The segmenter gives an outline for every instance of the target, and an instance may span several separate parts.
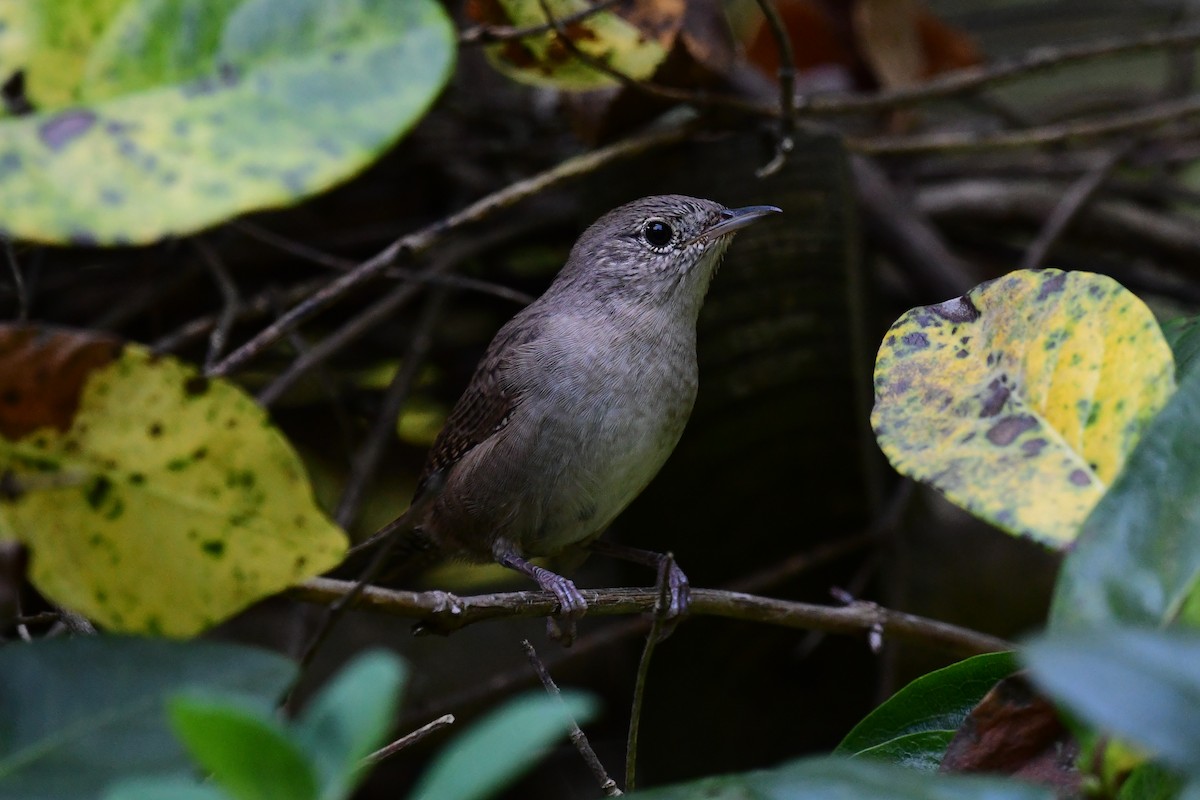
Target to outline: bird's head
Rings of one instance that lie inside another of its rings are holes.
[[[660,195],[639,199],[607,213],[585,231],[575,245],[559,279],[577,289],[583,289],[591,297],[617,296],[651,302],[678,302],[681,291],[694,301],[697,308],[719,263],[735,232],[757,220],[781,211],[773,206],[754,206],[731,209],[713,201],[681,195]]]

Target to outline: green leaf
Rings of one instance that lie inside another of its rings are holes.
[[[212,784],[201,784],[195,778],[179,777],[172,779],[167,778],[157,779],[133,779],[120,782],[104,793],[103,800],[230,800],[230,796]]]
[[[316,505],[301,460],[246,392],[226,380],[201,378],[194,368],[104,335],[0,324],[0,388],[8,402],[0,407],[0,470],[17,489],[0,502],[0,538],[18,538],[32,549],[31,579],[46,596],[117,631],[183,636],[195,634],[262,598],[340,563],[347,545],[345,536]]]
[[[893,325],[880,348],[875,367],[876,402],[871,419],[879,445],[898,472],[933,485],[957,505],[1007,531],[1061,547],[1073,540],[1084,520],[1119,473],[1142,431],[1175,390],[1172,355],[1150,310],[1112,279],[1091,273],[1025,269],[977,286],[964,297],[907,312]]]
[[[275,720],[270,713],[231,699],[197,695],[182,695],[171,699],[168,708],[173,729],[199,764],[236,800],[315,800],[318,796],[317,778],[304,753],[291,739],[282,724]]]
[[[936,770],[951,738],[970,712],[996,683],[1014,672],[1016,667],[1012,653],[992,653],[969,658],[916,679],[879,706],[851,730],[835,750],[835,754],[867,756],[902,762],[912,766]]]
[[[1183,379],[1175,395],[1150,426],[1120,476],[1089,517],[1074,548],[1064,561],[1051,607],[1050,626],[1057,629],[1102,625],[1112,622],[1159,625],[1181,618],[1200,625],[1200,610],[1188,599],[1195,593],[1200,564],[1200,370],[1191,370]]]
[[[0,119],[0,198],[7,235],[37,241],[112,244],[141,243],[199,230],[246,211],[288,205],[350,178],[378,157],[424,114],[451,75],[456,31],[439,2],[432,0],[136,0],[100,4],[86,15],[87,32],[62,43],[57,33],[64,14],[59,3],[11,0],[0,9],[0,48],[6,69],[24,69],[39,105],[37,113]],[[84,63],[64,65],[67,52]],[[88,4],[71,0],[70,9]]]
[[[1156,763],[1147,763],[1137,766],[1121,786],[1116,800],[1177,800],[1183,787],[1183,779]]]
[[[1177,318],[1162,325],[1164,335],[1172,349],[1176,364],[1176,377],[1181,380],[1197,361],[1197,356],[1200,356],[1200,317]]]
[[[405,676],[405,667],[398,657],[386,651],[379,650],[362,655],[340,672],[333,682],[326,686],[305,710],[293,727],[293,740],[305,751],[319,778],[320,797],[330,800],[348,796],[362,775],[361,760],[384,744],[384,740],[393,724]]]
[[[77,102],[88,55],[114,15],[127,4],[129,0],[50,0],[34,3],[23,0],[0,0],[0,80],[5,80],[18,70],[25,70],[25,95],[36,108],[61,108]]]
[[[1048,789],[1010,780],[925,773],[863,759],[814,758],[793,762],[774,769],[713,778],[627,795],[638,800],[823,800],[1051,800],[1055,795]]]
[[[1143,746],[1194,776],[1200,776],[1200,663],[1200,637],[1193,632],[1108,628],[1101,630],[1047,635],[1029,642],[1021,655],[1030,670],[1032,679],[1077,716],[1101,728]]]
[[[563,691],[564,710],[556,700],[540,693],[516,698],[477,722],[447,746],[422,777],[411,796],[413,800],[480,800],[497,792],[537,761],[551,743],[566,736],[568,728],[567,713],[582,725],[595,714],[595,701],[587,695]]]
[[[880,744],[859,751],[852,756],[889,762],[906,768],[927,772],[937,772],[948,748],[955,734],[953,730],[931,730],[901,735]]]
[[[5,800],[95,798],[104,786],[132,775],[172,775],[189,768],[191,763],[168,728],[165,707],[167,698],[189,687],[227,691],[256,697],[265,713],[294,678],[295,665],[280,656],[252,648],[214,642],[179,642],[100,636],[9,645],[0,650],[0,796]]]

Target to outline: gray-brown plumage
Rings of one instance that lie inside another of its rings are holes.
[[[607,213],[583,233],[549,290],[499,330],[431,450],[411,510],[385,530],[410,529],[407,550],[426,541],[442,555],[473,561],[496,561],[528,575],[557,596],[563,616],[579,617],[587,606],[572,582],[525,559],[588,547],[653,478],[673,450],[690,415],[697,390],[696,320],[711,279],[734,231],[779,209],[767,206],[730,210],[715,202],[678,195],[646,197]],[[679,612],[685,599],[677,596],[672,603]],[[687,589],[681,572],[672,581]]]

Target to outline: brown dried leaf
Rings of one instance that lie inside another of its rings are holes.
[[[1078,792],[1082,779],[1075,763],[1079,750],[1078,744],[1063,725],[1053,705],[1036,691],[1021,672],[999,682],[970,713],[952,739],[941,764],[941,772],[998,773],[1071,792]]]
[[[777,6],[792,45],[802,84],[815,82],[826,88],[867,89],[912,85],[946,71],[982,63],[982,56],[972,39],[962,31],[948,25],[926,8],[923,0],[859,0],[836,3],[825,0],[780,0]],[[747,39],[747,59],[773,79],[779,66],[778,50],[768,26],[761,23]]]
[[[918,30],[917,17],[921,8],[919,0],[859,0],[854,9],[853,18],[854,31],[860,53],[883,89],[909,86],[919,82],[925,73],[926,59]]]
[[[120,355],[122,344],[117,338],[102,333],[9,326],[0,328],[0,436],[14,442],[40,428],[49,427],[64,432],[71,428],[84,384],[93,371],[112,362]]]
[[[793,50],[796,69],[803,73],[819,68],[839,68],[848,75],[858,69],[859,59],[854,49],[846,6],[835,6],[815,0],[783,0],[776,5]],[[760,23],[748,41],[746,51],[748,60],[772,78],[776,77],[780,64],[778,48],[771,30],[765,23]]]

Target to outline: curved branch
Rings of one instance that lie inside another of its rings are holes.
[[[707,589],[692,589],[689,614],[713,616],[794,628],[844,634],[865,634],[881,629],[884,635],[898,640],[917,642],[965,655],[1013,649],[1013,645],[1005,640],[940,621],[887,609],[870,602],[859,601],[836,607],[776,599],[730,591]],[[553,595],[538,591],[519,591],[462,597],[443,591],[414,592],[366,586],[355,606],[419,620],[422,630],[447,634],[472,624],[495,619],[542,617],[552,615],[557,605]],[[628,615],[654,611],[658,592],[653,588],[618,588],[598,590],[580,589],[587,602],[589,616]],[[317,577],[285,592],[294,599],[328,606],[353,588],[353,582]]]
[[[980,67],[958,70],[918,85],[870,93],[817,95],[801,99],[797,112],[801,114],[827,115],[860,113],[887,110],[976,91],[989,86],[1075,63],[1156,49],[1193,47],[1200,44],[1200,27],[1192,25],[1173,30],[1130,37],[1112,37],[1068,47],[1046,46],[1034,48],[1016,58]]]

